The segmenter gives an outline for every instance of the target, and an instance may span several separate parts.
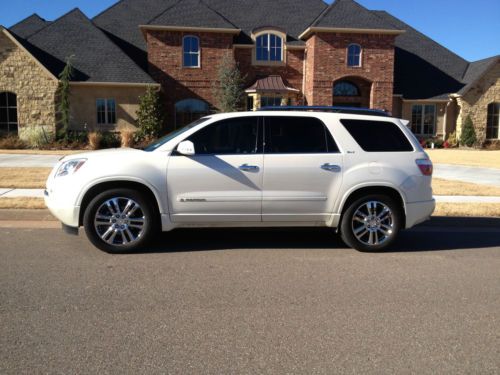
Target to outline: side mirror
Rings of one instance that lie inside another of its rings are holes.
[[[187,156],[191,156],[195,155],[195,149],[194,144],[190,141],[182,141],[177,147],[177,152],[180,154]]]

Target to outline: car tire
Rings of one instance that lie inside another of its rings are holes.
[[[102,192],[92,199],[85,209],[83,220],[83,225],[87,236],[94,246],[108,253],[127,253],[135,251],[145,246],[153,237],[157,227],[157,215],[152,202],[139,191],[124,188],[122,189],[113,189]]]
[[[388,196],[384,195],[370,195],[357,199],[350,203],[343,214],[340,229],[341,237],[347,246],[363,252],[375,252],[384,250],[390,246],[395,240],[402,226],[404,215],[401,207],[395,200]]]

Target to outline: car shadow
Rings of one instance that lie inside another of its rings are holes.
[[[154,242],[139,253],[184,252],[211,251],[221,250],[272,249],[302,250],[307,249],[343,249],[347,248],[338,235],[328,228],[237,228],[212,228],[208,229],[180,229],[159,235]],[[438,251],[500,247],[500,218],[463,218],[433,217],[432,219],[410,230],[401,232],[396,242],[385,253]]]

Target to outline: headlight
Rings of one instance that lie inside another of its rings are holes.
[[[63,163],[58,169],[55,175],[55,177],[61,177],[70,175],[78,171],[83,165],[87,160],[88,159],[73,159],[75,160],[70,160]]]

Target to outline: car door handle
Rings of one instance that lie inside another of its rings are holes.
[[[239,169],[243,171],[251,172],[255,172],[259,170],[259,167],[257,166],[245,164],[244,164],[240,166],[239,165]]]
[[[321,168],[328,171],[339,172],[341,171],[341,167],[339,165],[329,164],[331,163],[326,163],[322,165]]]

